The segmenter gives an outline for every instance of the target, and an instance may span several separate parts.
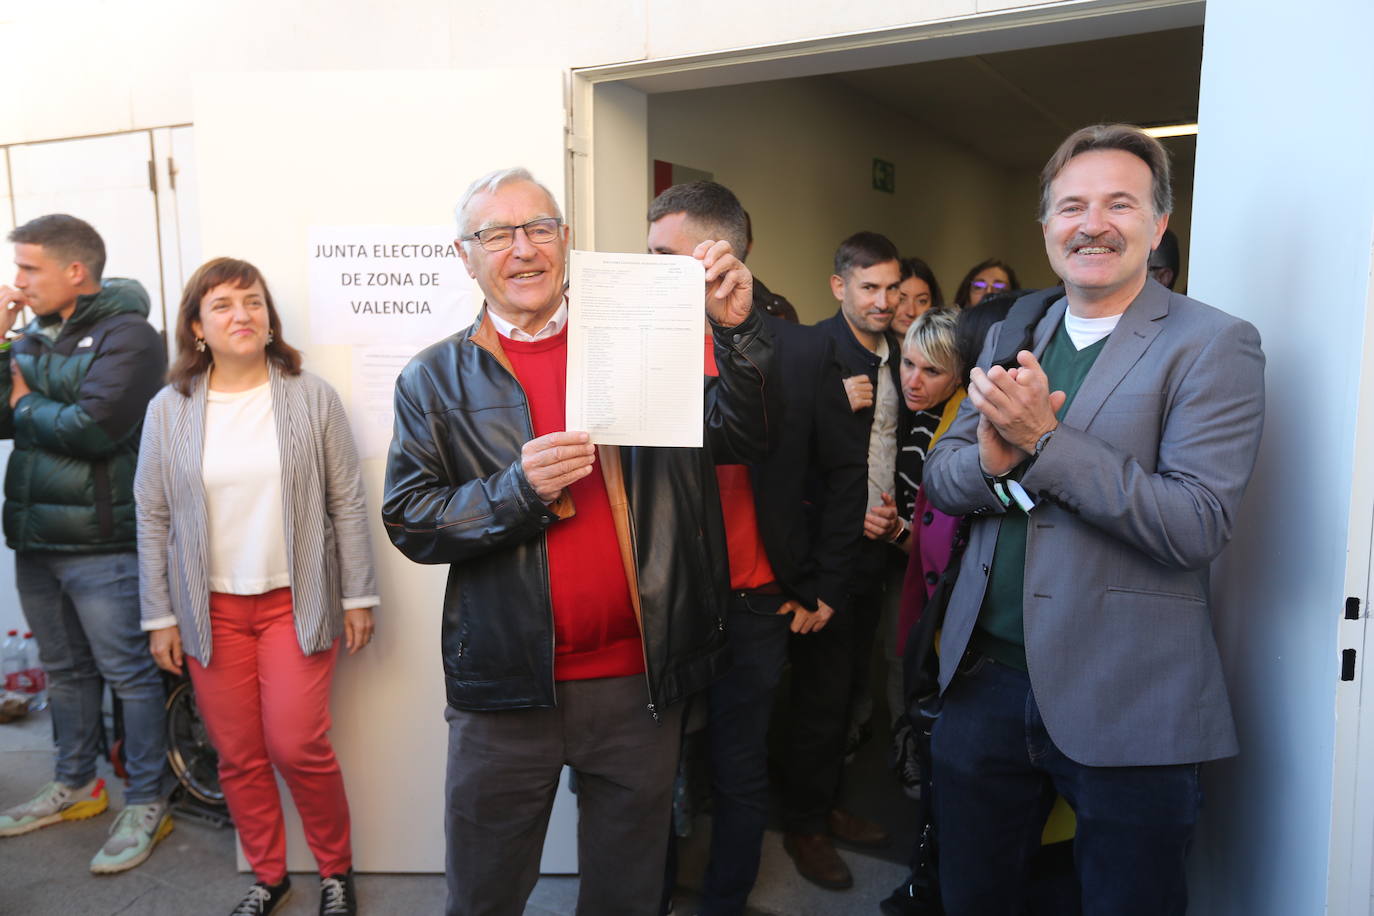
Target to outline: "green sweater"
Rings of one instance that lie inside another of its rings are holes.
[[[1026,671],[1023,618],[1023,599],[1028,517],[1013,501],[1002,518],[987,587],[975,630],[970,641],[971,647],[1006,665]],[[1105,345],[1106,337],[1081,350],[1076,349],[1062,321],[1040,360],[1048,379],[1051,391],[1062,390],[1068,396],[1056,416],[1061,422],[1077,392]],[[1029,465],[1028,461],[1015,469],[1011,475],[1019,480]]]

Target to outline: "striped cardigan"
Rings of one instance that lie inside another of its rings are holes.
[[[282,472],[283,514],[297,638],[305,655],[327,650],[342,631],[343,607],[376,605],[376,584],[358,456],[338,394],[325,382],[311,373],[287,376],[271,363],[270,385]],[[209,613],[207,509],[202,476],[207,375],[201,375],[188,398],[168,385],[149,403],[134,484],[138,539],[141,610],[146,629],[176,619],[185,653],[208,666],[212,652]]]

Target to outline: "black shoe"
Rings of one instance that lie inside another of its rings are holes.
[[[896,888],[889,897],[880,902],[880,909],[884,916],[943,916],[943,910],[940,902],[930,888],[909,879]]]
[[[919,800],[921,792],[921,781],[920,760],[916,738],[911,727],[904,723],[893,733],[893,743],[889,757],[889,766],[896,772],[904,793],[913,800]]]
[[[321,879],[321,891],[319,912],[320,916],[357,916],[357,902],[353,871],[351,867],[347,872],[328,876]]]
[[[277,911],[280,906],[289,898],[291,889],[289,875],[276,885],[269,885],[261,881],[255,883],[229,916],[266,916]]]

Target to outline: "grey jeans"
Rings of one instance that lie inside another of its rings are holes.
[[[641,676],[559,682],[557,708],[470,712],[448,707],[449,749],[446,788],[447,916],[520,916],[537,878],[544,838],[562,767],[571,766],[577,774],[579,864],[581,877],[577,909],[578,916],[654,916],[660,904],[680,736],[682,704],[663,711],[659,723],[648,715],[646,679]]]

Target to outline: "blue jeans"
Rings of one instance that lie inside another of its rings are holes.
[[[942,897],[947,916],[1017,916],[1023,906],[1028,862],[1039,846],[1043,826],[1056,794],[1062,794],[1078,816],[1074,853],[1085,916],[1170,916],[1186,912],[1186,855],[1201,804],[1197,764],[1129,767],[1090,767],[1072,761],[1051,741],[1025,674],[979,655],[968,661],[947,690],[942,715],[936,720],[932,741],[933,777]]]
[[[126,803],[146,803],[162,798],[166,765],[164,716],[165,689],[140,624],[137,554],[133,553],[73,554],[28,551],[16,554],[16,579],[23,613],[38,643],[40,658],[48,677],[50,706],[56,740],[56,780],[70,786],[81,786],[96,776],[103,683],[108,683],[122,704],[125,758],[129,780]]]
[[[769,800],[766,742],[774,695],[787,654],[792,616],[775,613],[786,598],[736,592],[731,595],[727,627],[734,663],[725,676],[709,687],[708,728],[714,804],[709,863],[704,877],[700,912],[712,916],[742,913],[758,874],[762,840],[767,823]]]

